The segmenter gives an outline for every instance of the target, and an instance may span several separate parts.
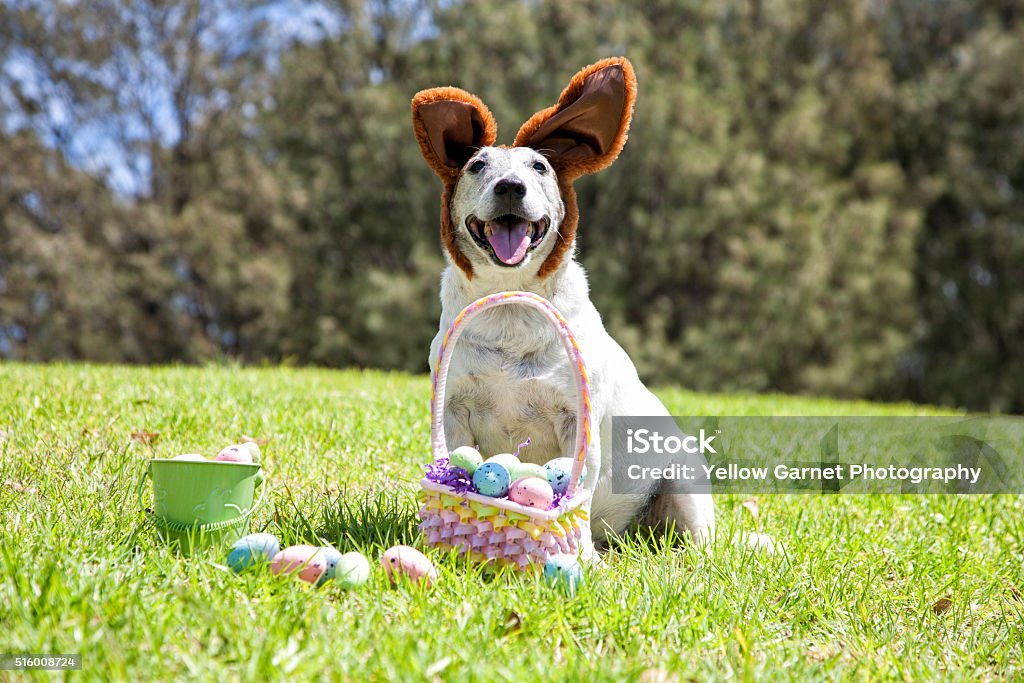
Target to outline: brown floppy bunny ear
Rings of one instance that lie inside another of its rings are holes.
[[[493,144],[496,137],[496,126],[493,116],[480,99],[469,93],[455,87],[442,87],[421,91],[413,97],[412,106],[414,131],[424,157],[433,170],[445,181],[456,179],[461,168],[477,149]]]
[[[520,128],[513,145],[533,148],[545,155],[561,176],[570,180],[586,173],[594,173],[610,165],[618,156],[626,140],[636,95],[636,80],[634,71],[629,61],[622,57],[605,59],[585,68],[575,75],[561,95],[556,105],[536,113]]]
[[[557,232],[557,242],[537,273],[542,279],[554,272],[564,260],[575,238],[579,215],[573,181],[581,175],[599,171],[614,162],[625,144],[636,96],[636,77],[631,63],[622,57],[605,59],[583,69],[575,75],[562,93],[556,105],[536,113],[519,129],[513,145],[533,148],[544,155],[556,170],[566,213]]]
[[[474,275],[471,261],[456,247],[455,231],[450,212],[450,203],[459,174],[468,159],[481,147],[492,145],[496,137],[496,124],[490,112],[480,99],[469,93],[455,87],[441,87],[422,91],[416,94],[412,101],[413,127],[423,156],[444,184],[441,202],[441,239],[452,260],[470,279]]]

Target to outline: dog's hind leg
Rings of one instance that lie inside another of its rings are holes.
[[[666,530],[673,527],[678,532],[687,531],[697,545],[704,545],[712,540],[715,528],[714,508],[711,494],[691,493],[676,493],[658,492],[652,502],[642,525],[655,530]]]

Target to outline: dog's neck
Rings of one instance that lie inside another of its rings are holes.
[[[546,277],[538,278],[535,270],[527,273],[512,269],[498,271],[490,269],[483,273],[477,273],[471,278],[455,265],[449,265],[444,272],[441,285],[442,323],[446,325],[467,305],[484,296],[504,291],[516,290],[533,292],[549,300],[567,317],[571,316],[581,301],[588,297],[588,287],[585,274],[581,266],[570,256],[564,259],[562,263]]]
[[[563,287],[569,271],[571,260],[567,258],[557,269],[545,278],[537,278],[536,269],[531,272],[521,272],[515,269],[478,269],[470,279],[460,268],[452,266],[447,268],[442,279],[442,300],[464,306],[481,297],[504,291],[528,291],[550,299]]]

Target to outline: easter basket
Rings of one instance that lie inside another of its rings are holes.
[[[447,331],[442,343],[433,382],[431,405],[431,439],[434,462],[421,484],[420,529],[427,544],[445,550],[455,550],[475,561],[514,566],[519,569],[542,568],[549,557],[559,554],[577,554],[581,537],[589,518],[586,504],[591,493],[582,487],[585,457],[590,442],[591,408],[587,373],[579,347],[565,319],[549,301],[533,293],[509,291],[480,298],[461,311]],[[455,344],[469,322],[483,311],[504,305],[525,305],[539,311],[558,332],[575,375],[577,394],[577,422],[575,446],[568,486],[562,495],[556,497],[547,509],[527,506],[505,498],[482,495],[466,484],[450,466],[443,424],[447,374]]]

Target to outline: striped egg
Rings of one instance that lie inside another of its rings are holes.
[[[322,548],[306,545],[296,545],[285,548],[275,555],[270,564],[270,569],[275,575],[296,573],[299,579],[315,585],[327,570],[327,562]]]

